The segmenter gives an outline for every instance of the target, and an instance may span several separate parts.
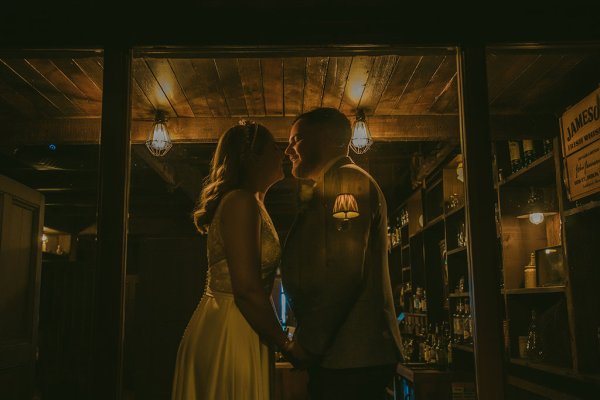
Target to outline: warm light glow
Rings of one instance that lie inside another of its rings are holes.
[[[360,215],[359,212],[356,198],[351,194],[339,194],[336,198],[333,210],[333,217],[337,219],[349,220],[357,217]]]
[[[43,234],[41,239],[43,243],[47,243],[48,241],[48,236],[45,234]]]
[[[170,150],[172,146],[172,142],[170,138],[166,124],[166,119],[164,113],[160,112],[157,112],[156,121],[153,125],[152,130],[149,135],[148,139],[146,141],[146,145],[149,151],[155,156],[163,156]]]
[[[529,214],[529,221],[533,224],[537,225],[543,222],[544,220],[544,214],[540,212],[537,212]]]
[[[369,149],[373,142],[368,126],[366,122],[364,113],[360,109],[357,114],[356,120],[353,127],[353,132],[350,146],[355,153],[360,154],[365,153]]]

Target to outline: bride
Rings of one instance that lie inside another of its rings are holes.
[[[231,128],[220,138],[211,165],[211,170],[201,194],[199,204],[194,213],[194,221],[200,233],[207,234],[208,273],[206,290],[188,324],[179,346],[173,383],[172,400],[214,399],[224,400],[233,399],[267,400],[269,396],[269,344],[278,346],[295,364],[307,359],[306,353],[295,341],[289,341],[280,325],[269,298],[281,252],[277,233],[263,203],[266,192],[275,183],[284,177],[282,166],[283,153],[276,144],[272,135],[264,126],[254,123],[245,123]]]

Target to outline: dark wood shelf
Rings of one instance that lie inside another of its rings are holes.
[[[474,352],[473,345],[458,344],[454,343],[452,344],[452,348],[463,351],[468,352]]]
[[[499,187],[510,185],[511,186],[545,186],[549,184],[555,184],[554,163],[554,151],[544,155],[537,159],[528,166],[523,168],[504,179],[499,183]]]
[[[445,213],[445,217],[447,218],[452,216],[460,212],[464,211],[464,204],[463,204],[458,207],[450,210]]]
[[[467,292],[463,292],[461,293],[451,293],[447,296],[449,297],[452,298],[461,298],[470,297],[470,294]]]
[[[467,247],[463,246],[451,250],[446,252],[447,256],[448,256],[459,253],[466,251]]]
[[[553,293],[558,293],[566,291],[564,286],[553,286],[551,287],[545,287],[527,288],[505,289],[501,292],[508,295],[524,295],[530,294]]]
[[[573,376],[577,375],[574,370],[570,368],[562,367],[557,366],[541,362],[533,362],[527,359],[515,358],[510,358],[511,364],[517,365],[538,370],[558,375],[565,376]]]
[[[405,245],[400,248],[403,250],[410,248],[410,245],[408,244]]]
[[[600,201],[591,201],[581,206],[569,209],[564,211],[564,216],[567,217],[575,215],[600,207]]]
[[[425,313],[413,313],[405,312],[403,313],[407,316],[425,317],[427,317],[427,314]]]
[[[436,225],[444,220],[444,216],[443,214],[436,217],[427,223],[424,228],[426,230],[432,227],[432,226]]]

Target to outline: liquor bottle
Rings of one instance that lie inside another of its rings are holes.
[[[522,166],[521,153],[520,146],[518,141],[509,141],[508,143],[509,147],[509,151],[511,163],[511,167],[512,173],[514,173],[521,169],[523,165]]]
[[[531,164],[535,159],[535,152],[533,140],[524,140],[522,141],[523,147],[523,157],[524,165],[526,166]]]
[[[427,311],[427,301],[426,290],[423,290],[423,297],[420,303],[421,308],[421,312],[426,313]]]
[[[528,331],[527,342],[526,347],[526,351],[528,358],[534,361],[541,360],[543,357],[543,353],[541,339],[538,331],[537,324],[537,318],[535,309],[532,309],[531,314],[531,319]]]
[[[472,333],[470,325],[471,316],[470,311],[470,306],[468,301],[466,301],[464,306],[463,321],[463,343],[468,344],[472,341]]]
[[[463,303],[461,299],[457,306],[453,317],[454,321],[454,343],[461,343],[463,336],[463,318],[462,320]]]

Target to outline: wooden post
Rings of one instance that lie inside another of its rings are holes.
[[[492,161],[486,71],[486,56],[484,44],[475,46],[463,46],[458,49],[457,58],[459,100],[459,116],[462,152],[464,159],[466,210],[466,221],[468,240],[469,274],[471,278],[469,283],[472,302],[474,348],[477,394],[478,398],[487,400],[504,399],[504,385],[505,379],[503,353],[501,301],[499,276],[497,260],[499,256],[496,243],[495,213],[494,204],[496,197],[493,184]]]
[[[99,174],[98,257],[94,283],[95,303],[93,337],[93,381],[91,390],[93,399],[121,399],[124,319],[124,295],[126,268],[127,223],[130,161],[130,102],[131,50],[125,47],[106,48],[104,54],[103,96]]]

